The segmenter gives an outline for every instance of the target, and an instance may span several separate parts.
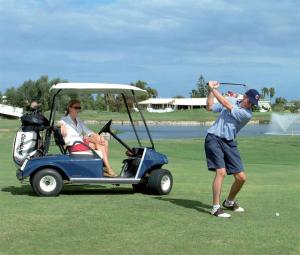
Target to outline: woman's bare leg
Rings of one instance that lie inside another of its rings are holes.
[[[96,144],[102,145],[104,148],[108,156],[109,154],[109,148],[108,141],[103,137],[99,135],[98,135],[94,137],[96,138]]]
[[[96,149],[96,145],[95,147],[94,143],[89,142],[89,147],[94,150]]]
[[[103,158],[102,156],[102,158],[105,166],[106,166],[108,174],[112,175],[116,175],[113,170],[109,162],[107,151],[105,147],[106,146],[104,146],[97,144],[96,145],[96,150],[100,150],[102,153]]]
[[[97,134],[94,134],[93,136],[89,138],[90,143],[92,143],[95,150],[100,150],[102,153],[102,158],[105,166],[106,166],[108,174],[117,176],[116,175],[113,170],[109,162],[109,145],[107,141],[101,136]]]

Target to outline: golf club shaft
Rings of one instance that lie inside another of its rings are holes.
[[[229,85],[238,86],[242,86],[246,89],[247,89],[247,85],[245,84],[235,83],[223,82],[218,83],[221,85]],[[207,83],[207,87],[208,85],[210,83]]]
[[[223,85],[227,85],[242,86],[246,86],[244,87],[248,86],[246,84],[234,83],[221,82],[218,84]],[[206,83],[207,86],[209,83]]]
[[[246,84],[234,83],[228,83],[222,82],[218,84],[223,85],[231,85],[238,86],[242,86],[246,87],[247,85]]]

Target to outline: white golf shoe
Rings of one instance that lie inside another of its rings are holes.
[[[219,208],[215,210],[213,209],[212,208],[211,215],[218,217],[225,218],[229,218],[232,216],[229,214],[224,212],[222,208],[220,206]]]
[[[222,205],[227,209],[231,210],[235,212],[243,212],[245,211],[244,208],[240,207],[236,201],[235,200],[233,204],[231,204],[227,202],[229,201],[225,200]]]

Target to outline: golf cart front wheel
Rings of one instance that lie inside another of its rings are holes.
[[[38,172],[33,176],[32,181],[32,187],[35,193],[40,196],[57,196],[60,192],[62,190],[63,184],[62,175],[61,177],[60,173],[55,170],[51,169],[43,169]]]
[[[171,174],[168,170],[162,169],[157,169],[153,171],[152,171],[149,176],[148,181],[149,188],[152,193],[160,195],[165,195],[169,193],[170,193],[171,190],[173,185],[173,179]]]

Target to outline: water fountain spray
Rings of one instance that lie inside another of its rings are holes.
[[[269,126],[269,131],[265,134],[270,135],[300,135],[300,114],[286,114],[272,113],[271,120],[271,122]]]

